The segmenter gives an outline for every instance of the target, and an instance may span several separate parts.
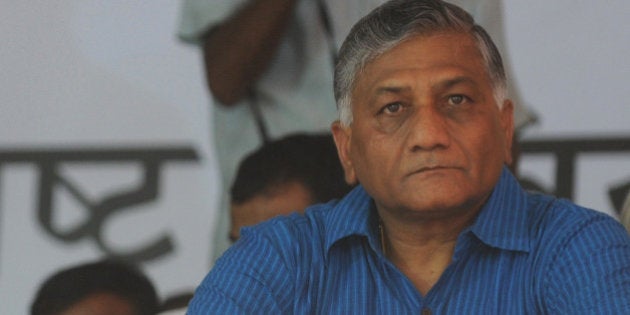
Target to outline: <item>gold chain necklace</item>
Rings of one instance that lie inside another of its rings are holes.
[[[385,240],[383,223],[381,219],[379,218],[378,226],[380,242],[381,244],[381,248],[384,256],[387,257],[387,250]]]

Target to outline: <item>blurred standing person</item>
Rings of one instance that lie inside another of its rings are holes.
[[[316,132],[327,131],[336,114],[335,102],[331,91],[333,66],[336,52],[352,25],[384,0],[346,0],[342,1],[324,0],[303,1],[295,0],[186,0],[183,5],[178,35],[184,41],[197,44],[202,48],[207,84],[213,100],[213,122],[214,142],[220,168],[222,184],[221,203],[214,233],[214,260],[231,244],[227,238],[229,227],[229,200],[228,189],[241,159],[266,141],[297,132]],[[502,37],[501,0],[481,0],[477,1],[454,1],[473,13],[481,25],[489,25],[491,36]],[[516,107],[516,124],[530,120],[531,115]]]

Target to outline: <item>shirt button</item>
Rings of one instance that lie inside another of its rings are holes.
[[[426,308],[424,308],[423,310],[422,308],[421,315],[432,315],[432,311],[430,309]]]

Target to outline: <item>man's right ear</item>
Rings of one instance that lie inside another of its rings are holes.
[[[335,121],[331,126],[331,129],[337,149],[338,155],[342,166],[344,170],[345,178],[346,182],[350,185],[353,185],[357,183],[357,179],[356,176],[350,155],[351,139],[351,135],[352,131],[350,127],[343,127],[339,121]]]

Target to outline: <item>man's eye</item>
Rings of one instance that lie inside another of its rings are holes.
[[[390,103],[383,107],[382,112],[388,114],[394,114],[398,112],[402,109],[402,104],[400,103]]]
[[[467,97],[463,95],[451,95],[448,97],[448,101],[450,105],[459,105],[467,101]]]

